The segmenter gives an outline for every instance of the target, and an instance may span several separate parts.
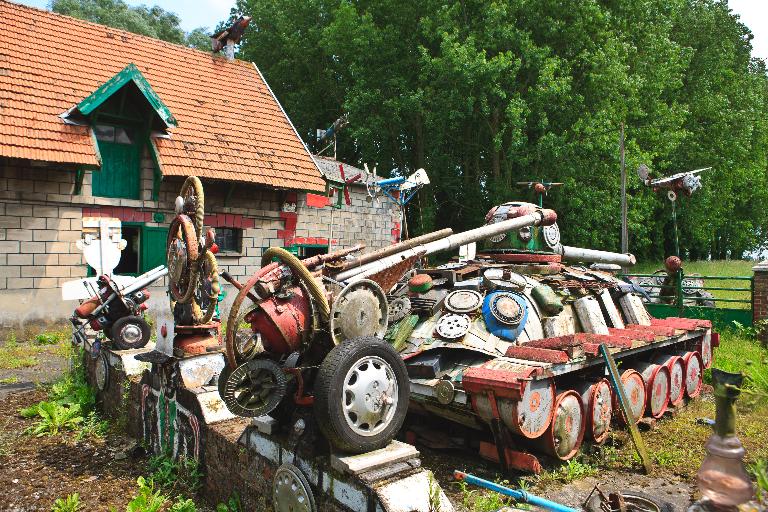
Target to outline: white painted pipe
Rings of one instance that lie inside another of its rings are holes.
[[[489,238],[496,235],[510,231],[518,230],[525,227],[541,224],[545,214],[541,210],[524,216],[506,220],[452,235],[405,250],[401,252],[340,273],[334,277],[337,281],[352,283],[368,277],[409,258],[423,253],[427,255],[447,250],[455,249],[463,245]]]
[[[147,286],[168,274],[168,269],[163,266],[138,277],[136,281],[129,285],[121,291],[121,295],[127,295]]]
[[[616,264],[623,266],[630,266],[635,265],[636,259],[634,255],[630,254],[625,254],[613,252],[566,246],[560,246],[554,251],[562,255],[562,258],[567,261],[575,261],[601,263]]]

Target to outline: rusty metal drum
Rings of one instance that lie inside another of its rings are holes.
[[[497,404],[499,415],[505,425],[515,433],[525,438],[532,439],[541,436],[551,424],[554,411],[555,393],[555,384],[552,378],[541,379],[524,381],[520,392],[521,396],[520,400],[514,400],[507,398],[497,398]],[[473,396],[473,403],[479,415],[487,420],[493,417],[492,406],[487,395],[478,394]]]
[[[258,308],[244,318],[250,323],[253,331],[260,334],[261,343],[267,351],[280,354],[286,354],[298,350],[308,334],[311,322],[309,303],[302,288],[296,286],[290,290],[289,294],[282,298],[274,296],[260,303]]]
[[[697,349],[701,356],[702,364],[703,369],[707,369],[711,367],[713,362],[712,339],[711,329],[708,329],[698,344]]]
[[[662,417],[668,406],[669,402],[670,378],[670,373],[667,367],[654,363],[640,362],[634,367],[641,373],[646,384],[646,408],[651,417],[656,418]]]
[[[621,380],[625,394],[629,403],[629,407],[632,413],[632,419],[635,423],[639,422],[645,409],[646,401],[646,391],[645,382],[641,374],[633,369],[626,369],[621,376]],[[618,400],[618,396],[615,392],[613,395],[613,405],[614,413],[623,423],[623,417]]]
[[[548,454],[561,460],[569,460],[578,453],[585,433],[586,417],[581,396],[574,390],[559,392],[555,400],[554,415],[550,426],[540,438],[535,441],[539,448]]]
[[[666,367],[670,373],[669,402],[670,406],[677,406],[684,400],[685,394],[685,364],[680,356],[672,354],[660,354],[655,357],[653,362]]]
[[[601,444],[607,439],[610,429],[610,425],[612,417],[612,394],[610,384],[607,379],[602,379],[595,382],[583,382],[577,389],[580,393],[586,417],[586,428],[585,435],[596,444]]]
[[[675,353],[683,359],[685,370],[685,394],[690,398],[695,398],[700,394],[703,380],[703,369],[702,358],[699,353],[694,351],[682,352]]]

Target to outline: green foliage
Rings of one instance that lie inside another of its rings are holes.
[[[137,495],[129,502],[126,508],[126,512],[159,512],[168,500],[168,497],[162,494],[162,489],[155,490],[155,485],[152,479],[145,479],[142,475],[136,480],[139,487]]]
[[[64,498],[60,498],[56,499],[52,508],[50,512],[77,512],[82,509],[82,505],[79,500],[79,493],[74,493],[69,495]]]
[[[757,497],[760,503],[764,504],[768,504],[768,459],[761,458],[748,466],[748,470],[755,480],[757,489]]]
[[[768,349],[760,344],[755,338],[756,330],[751,327],[738,326],[733,330],[729,330],[721,333],[720,346],[714,351],[714,367],[730,372],[743,372],[746,376],[743,389],[747,399],[751,395],[764,398],[768,393]],[[706,370],[704,377],[707,382],[711,382],[711,370]]]
[[[243,512],[243,508],[240,499],[239,495],[235,492],[229,498],[226,503],[219,503],[216,507],[216,512]]]
[[[37,418],[37,422],[26,430],[37,436],[56,435],[65,430],[78,431],[78,439],[88,436],[102,437],[108,429],[108,422],[101,420],[95,410],[96,397],[94,390],[86,383],[85,370],[82,358],[82,348],[72,354],[72,365],[70,371],[52,385],[48,392],[48,399],[19,410],[20,415],[26,418]]]
[[[175,489],[179,486],[190,491],[196,491],[201,486],[202,473],[196,460],[189,458],[182,458],[175,460],[168,455],[158,455],[150,458],[149,465],[152,480],[162,489]]]
[[[496,511],[504,507],[510,507],[515,504],[512,500],[498,493],[479,488],[472,488],[467,482],[464,480],[452,483],[460,488],[462,499],[462,504],[465,509],[477,512],[489,512]],[[497,482],[501,485],[507,486],[509,484],[506,480]]]
[[[545,199],[559,214],[565,243],[614,250],[619,250],[619,163],[617,150],[620,124],[626,126],[630,247],[637,255],[659,260],[673,250],[670,203],[641,184],[633,172],[641,162],[650,165],[655,177],[702,166],[715,166],[703,175],[705,187],[692,198],[678,201],[682,251],[689,259],[737,257],[766,243],[768,182],[765,147],[768,140],[768,90],[764,63],[750,59],[750,31],[718,0],[645,0],[641,2],[552,2],[548,0],[493,2],[459,0],[408,2],[400,0],[238,0],[236,10],[254,16],[240,48],[241,57],[257,62],[300,132],[308,137],[346,111],[351,122],[338,139],[338,157],[351,163],[379,163],[379,174],[408,174],[422,166],[428,170],[432,182],[408,207],[408,224],[416,233],[444,227],[463,229],[478,226],[491,205],[514,199],[534,200],[533,193],[515,187],[518,180],[544,179],[566,183]]]
[[[210,50],[210,41],[207,34],[207,29],[203,27],[195,29],[187,34],[180,27],[180,18],[174,13],[165,10],[157,5],[150,7],[145,5],[131,6],[121,0],[52,0],[51,9],[55,12],[162,40],[202,50]]]
[[[59,343],[62,339],[62,333],[55,331],[45,332],[38,334],[35,338],[36,343],[40,345],[54,345]]]
[[[196,506],[193,500],[183,498],[182,496],[178,496],[177,499],[171,507],[169,512],[196,512],[197,510]]]

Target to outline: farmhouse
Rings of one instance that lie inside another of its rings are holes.
[[[399,233],[398,217],[390,202],[370,203],[362,180],[348,187],[350,203],[325,198],[328,189],[343,193],[325,178],[339,163],[323,158],[314,159],[255,64],[197,50],[0,0],[0,155],[0,322],[7,323],[44,318],[61,318],[71,313],[72,305],[60,301],[60,283],[90,274],[75,243],[80,238],[83,217],[119,217],[127,244],[116,273],[137,275],[164,262],[166,236],[175,198],[185,176],[195,174],[205,182],[207,225],[216,228],[220,268],[241,279],[258,269],[263,249],[277,244],[303,256],[324,252],[328,246],[350,245],[364,240],[369,249],[389,244]]]

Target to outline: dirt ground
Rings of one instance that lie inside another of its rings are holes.
[[[25,391],[8,395],[0,400],[0,485],[3,491],[0,495],[0,511],[19,512],[50,511],[55,500],[75,492],[79,493],[83,510],[106,511],[114,507],[118,510],[124,510],[129,499],[135,495],[137,478],[146,472],[146,459],[131,457],[135,442],[115,434],[108,435],[101,439],[91,437],[77,442],[69,432],[54,436],[32,437],[23,433],[31,421],[19,417],[18,410],[45,399],[45,393],[41,391]]]

